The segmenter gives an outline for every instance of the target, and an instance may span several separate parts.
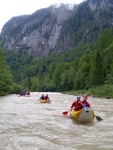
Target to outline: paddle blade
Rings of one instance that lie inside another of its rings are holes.
[[[97,116],[96,115],[96,119],[99,121],[103,120],[101,117]]]
[[[68,111],[66,111],[61,114],[66,115],[68,114]]]

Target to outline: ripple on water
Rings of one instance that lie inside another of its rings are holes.
[[[49,96],[51,100],[51,104],[42,104],[37,101],[43,92],[39,93],[40,92],[34,92],[36,93],[31,93],[31,97],[25,98],[27,97],[19,97],[16,95],[10,95],[5,97],[1,97],[0,104],[0,145],[0,149],[2,146],[2,150],[42,150],[82,150],[112,150],[113,148],[112,140],[113,136],[113,119],[112,114],[113,116],[113,110],[110,108],[113,104],[113,100],[109,99],[104,99],[89,97],[89,101],[92,106],[94,110],[96,115],[101,117],[103,120],[99,122],[95,118],[93,122],[89,123],[80,123],[75,121],[70,118],[69,113],[65,116],[61,113],[70,109],[71,104],[76,97],[75,96],[58,93],[50,93],[49,91]]]

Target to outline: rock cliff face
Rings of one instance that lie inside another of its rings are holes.
[[[56,53],[63,52],[68,50],[68,51],[77,46],[79,43],[84,42],[90,42],[96,40],[99,36],[101,31],[106,27],[112,27],[113,23],[113,1],[111,0],[89,0],[85,1],[79,5],[71,6],[62,4],[58,7],[54,5],[53,7],[53,5],[47,8],[38,10],[32,14],[30,15],[26,15],[22,16],[14,17],[7,22],[4,26],[1,32],[1,40],[2,38],[4,48],[9,51],[13,51],[16,53],[20,52],[23,53],[33,53],[35,57],[36,56],[40,57],[47,56],[52,53]]]
[[[33,52],[35,55],[40,56],[48,56],[51,51],[55,50],[55,46],[56,46],[62,29],[64,24],[65,20],[67,20],[72,13],[72,9],[70,9],[70,6],[61,4],[63,5],[59,6],[61,7],[51,6],[48,8],[42,9],[37,11],[31,15],[29,16],[20,16],[12,18],[9,22],[5,24],[1,33],[3,41],[4,41],[4,46],[7,50],[12,51],[10,50],[15,50],[15,52],[21,51],[25,53],[29,53]]]
[[[89,7],[90,7],[92,11],[94,11],[98,9],[100,10],[100,9],[104,10],[109,11],[109,9],[113,7],[113,4],[112,0],[89,0]]]

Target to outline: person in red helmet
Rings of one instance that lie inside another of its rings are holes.
[[[80,101],[81,98],[78,94],[77,98],[78,99],[74,101],[71,106],[71,109],[74,109],[74,111],[78,111],[82,108],[81,99]]]
[[[49,98],[47,93],[46,96],[45,95],[44,100],[48,100]]]
[[[90,107],[90,103],[88,101],[87,103],[88,95],[84,95],[83,97],[83,101],[81,102],[82,106],[82,108],[86,107]]]

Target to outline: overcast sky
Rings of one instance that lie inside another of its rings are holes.
[[[15,16],[23,15],[27,14],[31,14],[37,10],[43,8],[45,8],[53,4],[60,3],[78,4],[82,2],[83,1],[85,0],[0,0],[0,33],[1,31],[1,30],[4,24],[10,19]]]

